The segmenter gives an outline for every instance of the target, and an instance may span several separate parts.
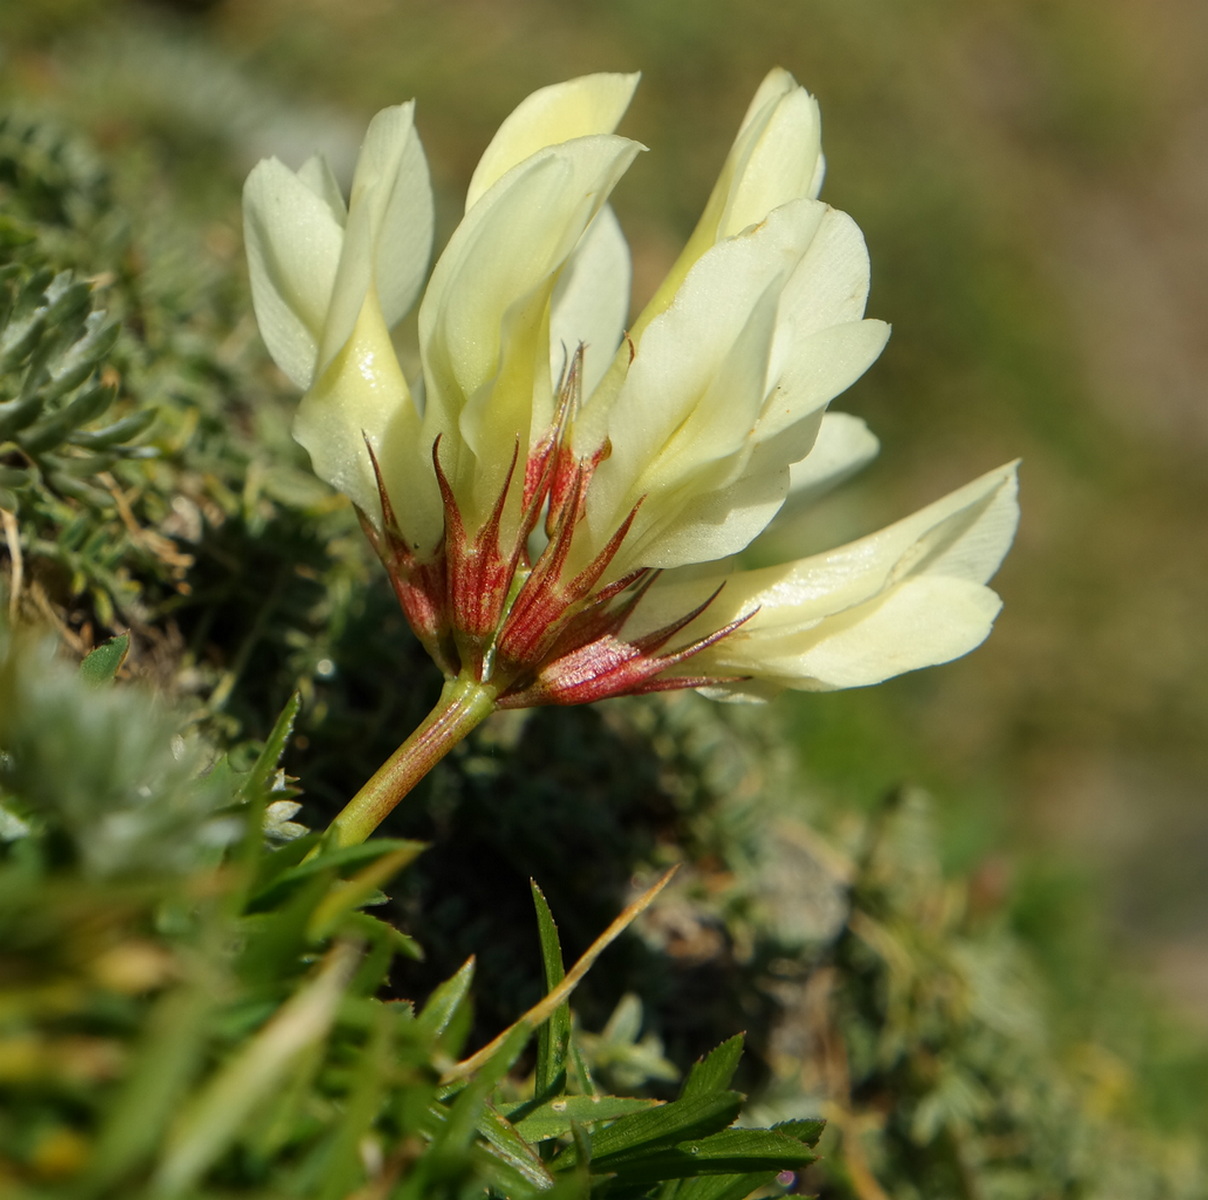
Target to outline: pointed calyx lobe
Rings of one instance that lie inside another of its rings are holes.
[[[440,437],[431,454],[444,508],[444,535],[433,553],[421,556],[396,518],[373,448],[368,447],[379,489],[381,529],[363,513],[362,523],[386,569],[411,628],[448,677],[467,676],[495,690],[499,707],[586,703],[616,695],[696,687],[720,681],[708,676],[662,675],[733,632],[747,620],[747,614],[685,644],[668,648],[677,634],[703,614],[717,594],[654,631],[627,640],[623,629],[657,574],[644,568],[602,583],[638,512],[640,500],[583,567],[567,569],[576,539],[586,537],[584,514],[593,472],[610,452],[607,443],[584,457],[571,450],[570,428],[581,397],[584,351],[580,345],[563,374],[553,422],[521,461],[518,447],[488,518],[476,529],[467,527],[458,499],[442,465]],[[519,504],[519,522],[503,520],[510,500]],[[535,547],[541,525],[545,544]]]

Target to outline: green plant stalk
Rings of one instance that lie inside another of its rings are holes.
[[[439,699],[427,717],[349,802],[329,826],[326,837],[328,844],[334,847],[351,846],[365,841],[386,817],[446,754],[494,711],[498,688],[461,675],[446,681]]]

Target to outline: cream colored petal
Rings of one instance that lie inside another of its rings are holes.
[[[911,577],[862,605],[825,619],[815,629],[779,640],[723,640],[699,669],[750,673],[771,684],[801,690],[826,690],[873,685],[908,671],[948,662],[971,651],[985,640],[1002,605],[991,588],[962,579],[930,574]]]
[[[809,686],[831,689],[872,685],[905,672],[951,661],[968,653],[984,642],[1003,604],[991,588],[947,575],[923,575],[905,580],[880,602],[874,601],[860,609],[829,620],[819,630],[815,640],[796,663],[792,679],[811,679]]]
[[[467,211],[510,169],[543,148],[584,136],[612,133],[629,105],[640,76],[636,74],[598,73],[545,87],[530,95],[505,119],[480,160],[469,185],[466,201]]]
[[[652,323],[608,412],[606,433],[613,452],[598,470],[589,499],[588,518],[592,546],[599,545],[639,500],[643,501],[633,528],[614,566],[617,571],[640,565],[664,568],[736,554],[774,517],[788,487],[787,466],[810,453],[825,405],[863,373],[883,348],[889,328],[881,322],[853,320],[862,311],[867,288],[867,260],[862,239],[851,220],[806,197],[779,208],[758,226],[707,251],[689,273],[672,306]],[[600,420],[598,398],[592,398],[583,421],[582,446]],[[767,303],[776,303],[772,359],[779,358],[777,376],[768,360]],[[776,380],[761,399],[757,383],[764,378]]]
[[[793,91],[798,85],[792,74],[783,68],[774,67],[765,75],[749,105],[740,124],[738,138],[751,127],[763,119],[779,100]]]
[[[426,160],[413,123],[413,102],[380,111],[370,123],[355,171],[347,221],[345,241],[321,343],[320,363],[324,366],[343,348],[358,319],[369,288],[376,289],[378,304],[388,329],[402,319],[420,290],[431,253],[433,222],[433,201]]]
[[[887,528],[840,548],[783,565],[742,572],[733,561],[702,568],[671,572],[660,579],[638,611],[635,628],[638,633],[654,628],[693,608],[722,582],[726,585],[709,610],[686,632],[693,637],[753,612],[743,628],[726,640],[727,654],[772,655],[781,641],[813,629],[826,619],[853,609],[890,591],[906,579],[929,574],[981,585],[993,575],[1010,545],[1018,520],[1016,469],[1014,462],[991,472]]]
[[[651,605],[626,632],[634,637],[695,606],[724,580],[725,587],[706,613],[681,635],[686,639],[705,633],[744,613],[752,615],[738,630],[692,658],[683,673],[742,677],[706,689],[715,698],[765,699],[778,688],[821,690],[869,685],[910,670],[945,662],[965,654],[985,639],[1001,606],[998,596],[984,585],[1009,547],[1016,526],[1015,464],[991,473],[884,531],[831,553],[779,568],[725,575],[725,564],[678,572],[659,581],[643,603]]]
[[[628,247],[612,208],[606,205],[596,217],[568,262],[553,293],[550,326],[551,372],[556,380],[579,343],[585,344],[583,394],[589,395],[610,365],[622,335],[628,314],[632,271]]]
[[[889,527],[843,547],[784,566],[744,573],[730,582],[720,602],[723,609],[760,610],[750,628],[789,632],[808,628],[822,618],[859,605],[909,576],[927,573],[983,584],[996,571],[1012,540],[1018,520],[1016,464],[1010,464],[989,473]]]
[[[297,172],[298,177],[312,192],[326,203],[334,216],[341,226],[347,221],[347,206],[339,185],[325,157],[319,154],[310,157]]]
[[[645,496],[643,524],[665,516],[653,510],[703,465],[731,455],[748,453],[764,405],[767,365],[781,287],[810,240],[822,213],[810,202],[782,207],[757,229],[713,247],[691,271],[673,305],[651,325],[615,399],[606,408],[593,397],[575,431],[577,449],[586,454],[607,437],[612,453],[596,472],[589,497],[587,520],[594,540],[604,540],[638,500]],[[713,490],[733,482],[743,465],[738,462],[700,482],[699,491]]]
[[[640,370],[636,361],[617,406],[611,455],[596,471],[588,497],[587,526],[592,539],[581,547],[587,554],[602,546],[639,501],[638,516],[614,565],[617,575],[637,566],[668,566],[695,559],[719,557],[727,551],[700,552],[699,537],[683,543],[674,534],[684,521],[698,526],[697,516],[706,496],[730,485],[739,474],[762,403],[762,385],[775,310],[776,295],[771,288],[744,313],[746,321],[737,331],[727,331],[729,346],[720,338],[708,349],[724,351],[715,357],[700,343],[669,338],[664,344],[653,329],[644,347],[659,350],[657,368]],[[680,355],[694,366],[712,365],[712,375],[694,379],[687,362],[679,373],[674,359]],[[708,504],[709,514],[699,531],[724,522],[724,514]],[[664,553],[669,538],[677,549]]]
[[[803,510],[811,503],[869,463],[879,452],[879,442],[863,420],[847,413],[829,412],[823,417],[815,443],[807,456],[790,466],[790,491],[780,521]]]
[[[404,105],[382,134],[381,160],[374,164],[376,178],[365,185],[374,202],[374,249],[375,283],[387,328],[393,328],[410,310],[423,286],[433,251],[434,203],[426,157],[413,124],[412,106]],[[353,180],[352,198],[357,198],[357,178]]]
[[[419,439],[419,417],[398,362],[385,322],[371,289],[349,339],[300,402],[292,429],[295,439],[308,451],[316,474],[346,496],[375,523],[381,522],[380,500],[365,438],[372,444],[405,535],[424,551],[432,549],[441,534],[441,517],[434,476]]]
[[[651,321],[670,304],[689,270],[713,244],[763,220],[772,210],[791,201],[816,196],[822,176],[820,122],[816,101],[785,72],[777,68],[766,77],[751,105],[692,236],[661,286],[632,326],[631,335],[638,342]]]
[[[805,419],[824,407],[861,377],[881,353],[888,339],[890,329],[886,323],[872,318],[831,327],[805,337],[783,355],[780,376],[769,392],[756,434],[757,441],[765,442],[784,437]],[[782,462],[797,461],[807,453],[812,442],[790,445],[786,439]]]
[[[484,513],[497,494],[513,448],[518,441],[522,452],[553,416],[549,342],[550,298],[566,261],[640,147],[627,139],[611,135],[581,138],[539,151],[501,179],[467,214],[436,265],[420,310],[419,330],[427,387],[424,434],[427,445],[442,436],[442,458],[460,496]]]
[[[864,315],[869,288],[869,259],[863,235],[853,220],[845,213],[820,205],[822,215],[808,250],[804,253],[784,289],[772,370],[775,375],[792,356],[794,348],[813,335],[831,327],[859,321]]]
[[[820,115],[816,100],[801,88],[794,88],[780,96],[763,123],[757,118],[751,129],[759,134],[751,137],[734,164],[733,179],[718,221],[716,234],[718,238],[728,237],[761,220],[774,208],[793,199],[816,195],[813,189],[818,178],[821,153]]]
[[[715,490],[695,492],[676,511],[676,518],[646,533],[639,523],[635,532],[645,537],[630,549],[628,538],[619,558],[623,565],[641,561],[658,568],[673,568],[692,563],[708,563],[740,552],[761,536],[774,520],[772,536],[779,536],[783,524],[801,508],[792,494],[797,473],[802,473],[802,493],[807,492],[806,474],[799,471],[819,453],[830,460],[826,467],[818,464],[812,476],[818,481],[811,495],[816,496],[836,484],[875,454],[877,442],[862,421],[843,415],[816,412],[803,419],[774,445],[756,445],[737,479]],[[840,448],[835,442],[844,440],[847,422],[856,427],[865,435]],[[786,443],[790,451],[809,455],[801,462],[786,463]],[[717,578],[697,599],[701,599],[721,581]],[[843,431],[836,436],[834,422],[837,418]],[[827,469],[833,474],[827,479],[821,478]],[[792,515],[784,511],[792,504]],[[860,458],[846,458],[849,453]]]
[[[260,162],[250,174],[244,188],[244,222],[254,310],[265,342],[275,362],[297,387],[305,389],[314,377],[318,342],[332,292],[344,234],[328,203],[275,158]]]
[[[632,533],[610,567],[609,577],[617,577],[642,565],[658,569],[677,568],[696,563],[708,563],[741,552],[770,524],[782,506],[789,487],[789,471],[783,467],[776,470],[752,471],[733,482],[715,489],[684,489],[680,496],[659,498],[668,515],[645,526],[642,521],[645,505],[640,510]]]

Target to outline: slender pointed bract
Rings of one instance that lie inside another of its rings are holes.
[[[817,198],[824,170],[817,103],[785,71],[773,70],[758,89],[695,230],[662,285],[624,333],[630,273],[627,247],[607,200],[641,146],[616,134],[637,76],[598,74],[547,87],[527,98],[502,125],[472,176],[464,217],[435,265],[418,310],[419,376],[405,378],[390,333],[417,297],[431,248],[432,200],[411,103],[383,111],[370,125],[346,208],[327,167],[314,159],[296,173],[271,159],[253,170],[244,197],[255,309],[271,355],[304,394],[294,429],[320,475],[354,502],[413,628],[453,686],[413,743],[426,768],[494,707],[579,703],[625,693],[692,687],[720,697],[759,698],[783,688],[855,687],[965,654],[987,635],[1000,603],[986,585],[1012,541],[1017,515],[1013,465],[994,471],[892,527],[844,547],[776,568],[745,570],[733,559],[760,535],[792,495],[794,509],[871,459],[877,443],[861,421],[825,410],[881,353],[889,327],[864,317],[869,280],[868,254],[856,223]],[[415,773],[402,758],[353,802],[363,816],[343,823],[341,837],[360,837]]]

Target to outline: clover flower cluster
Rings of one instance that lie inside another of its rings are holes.
[[[828,552],[762,570],[744,569],[735,557],[766,529],[788,498],[817,495],[871,459],[878,443],[859,419],[825,410],[881,353],[889,327],[864,315],[869,279],[868,251],[854,221],[817,199],[824,169],[817,102],[784,71],[772,70],[755,95],[694,233],[655,296],[629,323],[630,255],[608,197],[642,146],[614,133],[636,87],[636,76],[599,73],[533,93],[504,122],[472,174],[464,216],[426,280],[433,238],[433,194],[410,103],[383,110],[368,126],[347,205],[325,162],[315,157],[295,173],[274,158],[258,164],[245,187],[246,233],[256,315],[272,357],[303,394],[294,429],[319,475],[354,502],[412,627],[446,675],[488,690],[494,707],[579,703],[619,694],[695,686],[719,697],[761,697],[782,688],[822,690],[863,685],[966,654],[987,636],[1001,603],[987,584],[1010,545],[1017,522],[1015,464],[996,469],[885,530]],[[407,379],[390,335],[421,294],[418,316],[420,373]]]

